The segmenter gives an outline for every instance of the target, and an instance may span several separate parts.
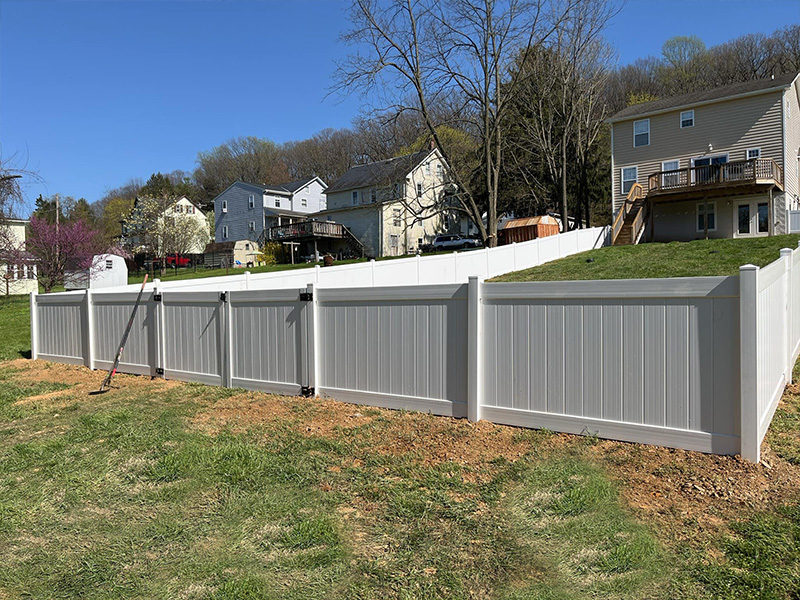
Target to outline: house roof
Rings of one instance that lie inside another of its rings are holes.
[[[372,186],[384,186],[402,180],[417,166],[432,153],[432,150],[425,150],[403,156],[353,167],[327,188],[327,194]]]
[[[257,189],[262,192],[267,191],[271,193],[282,195],[291,195],[311,182],[319,178],[316,177],[309,178],[276,185],[265,185],[252,183],[241,181],[237,181],[232,185],[242,185]],[[325,186],[324,182],[320,179],[320,183]]]
[[[502,229],[507,229],[524,227],[541,224],[558,224],[554,217],[547,215],[542,216],[511,219],[505,222]]]
[[[633,118],[695,105],[715,102],[729,99],[740,96],[760,94],[789,87],[798,75],[798,73],[790,73],[771,78],[733,84],[702,91],[666,98],[629,106],[615,114],[607,120],[610,123],[627,120]]]
[[[207,244],[204,250],[204,253],[212,253],[229,252],[234,250],[236,242],[234,241],[230,241],[226,242],[211,242]]]

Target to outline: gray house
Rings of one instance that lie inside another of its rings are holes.
[[[288,224],[298,220],[306,220],[310,214],[324,210],[326,206],[325,190],[327,186],[319,177],[274,186],[237,182],[229,187],[214,199],[215,221],[215,242],[246,240],[262,242],[269,237],[269,229],[275,226]]]
[[[627,244],[642,241],[684,241],[702,238],[731,238],[767,236],[788,233],[790,219],[800,207],[800,80],[797,74],[786,74],[775,78],[746,82],[630,106],[611,117],[613,228],[614,244]]]

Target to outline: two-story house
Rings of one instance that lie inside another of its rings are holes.
[[[611,117],[613,229],[614,244],[637,243],[641,241],[684,241],[706,238],[728,238],[776,235],[788,232],[789,211],[798,209],[800,145],[800,79],[796,73],[768,79],[746,82],[630,106]]]
[[[325,191],[327,186],[320,178],[314,177],[309,179],[274,186],[240,182],[235,182],[214,199],[215,221],[215,243],[244,240],[263,242],[269,239],[268,233],[271,227],[306,219],[309,215],[325,209],[326,205]]]
[[[136,198],[130,215],[122,224],[122,242],[136,253],[145,252],[158,255],[175,252],[174,247],[181,246],[180,254],[201,254],[210,236],[208,218],[198,205],[184,195],[174,200],[143,198]]]
[[[401,255],[414,252],[423,245],[431,243],[437,234],[460,226],[459,219],[443,209],[442,198],[452,190],[446,175],[447,169],[439,150],[435,148],[403,156],[353,167],[327,189],[327,209],[315,216],[316,220],[342,225],[362,244],[364,254],[377,257]]]
[[[27,220],[8,218],[0,221],[0,295],[27,294],[34,291],[38,291],[37,268],[33,258],[25,249]]]

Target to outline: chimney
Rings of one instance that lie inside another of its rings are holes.
[[[436,143],[434,138],[432,137],[431,136],[429,143],[429,149],[432,150],[436,148]]]

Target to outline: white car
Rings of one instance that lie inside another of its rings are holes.
[[[471,248],[476,248],[481,246],[480,241],[475,239],[466,237],[456,234],[451,234],[449,235],[440,235],[435,238],[432,246],[434,251],[451,250]]]

